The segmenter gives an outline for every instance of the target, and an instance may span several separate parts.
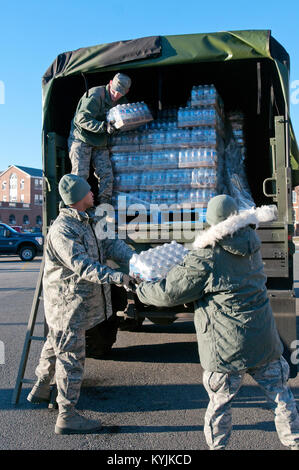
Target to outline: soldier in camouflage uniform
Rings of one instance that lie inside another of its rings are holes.
[[[225,449],[231,433],[231,403],[240,388],[245,373],[249,373],[262,388],[275,411],[275,422],[277,433],[282,444],[292,449],[299,450],[299,418],[294,398],[287,384],[289,373],[289,365],[282,356],[283,348],[276,328],[265,285],[266,281],[260,250],[261,243],[251,224],[259,225],[261,210],[269,212],[269,208],[261,208],[254,213],[250,210],[239,214],[234,199],[225,195],[219,195],[209,201],[207,212],[207,221],[211,227],[198,236],[191,251],[185,257],[182,263],[172,268],[164,280],[154,283],[142,282],[137,289],[137,295],[141,302],[160,307],[169,307],[194,302],[195,313],[194,318],[198,342],[200,361],[203,368],[203,383],[208,393],[210,400],[205,416],[204,432],[207,443],[211,450]]]
[[[117,73],[107,86],[100,86],[91,88],[81,97],[71,124],[71,128],[68,141],[69,151],[69,155],[72,165],[72,173],[87,179],[89,178],[90,163],[94,169],[94,173],[99,182],[98,203],[110,203],[112,194],[113,184],[113,174],[109,151],[109,137],[115,130],[114,126],[106,121],[106,114],[110,109],[118,104],[123,104],[128,102],[124,96],[128,93],[131,83],[130,79],[126,74]]]
[[[100,428],[100,422],[86,419],[75,412],[75,407],[78,400],[84,371],[85,349],[85,331],[112,317],[112,307],[110,285],[124,286],[127,290],[131,288],[130,279],[128,275],[110,268],[105,264],[108,257],[122,262],[128,262],[132,255],[132,251],[122,240],[98,240],[95,235],[91,219],[86,211],[93,206],[93,195],[86,180],[76,175],[63,176],[59,184],[59,192],[66,206],[60,210],[59,215],[50,228],[45,249],[45,264],[43,282],[45,316],[49,330],[36,371],[38,380],[27,398],[34,404],[50,400],[50,385],[55,375],[58,393],[57,400],[59,411],[55,432],[61,434],[94,432]]]

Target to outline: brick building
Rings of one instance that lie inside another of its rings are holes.
[[[10,165],[8,168],[0,173],[0,221],[11,225],[22,226],[23,229],[30,229],[36,227],[42,228],[42,205],[43,201],[42,190],[42,170],[33,168],[16,165]]]

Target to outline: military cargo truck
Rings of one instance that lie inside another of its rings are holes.
[[[67,147],[67,140],[72,119],[79,99],[90,87],[107,84],[116,72],[124,72],[132,78],[132,86],[128,95],[129,102],[144,101],[150,108],[154,119],[159,119],[165,109],[185,106],[194,85],[213,84],[223,100],[225,113],[240,111],[244,114],[244,126],[246,149],[245,167],[249,188],[256,206],[276,204],[278,216],[276,221],[259,225],[258,233],[262,241],[262,251],[270,299],[282,341],[285,346],[285,354],[291,365],[291,375],[296,376],[297,367],[290,358],[296,347],[296,301],[293,289],[293,260],[294,248],[292,240],[293,233],[292,188],[299,183],[299,153],[290,118],[289,107],[289,55],[268,30],[249,30],[198,34],[148,37],[99,45],[60,54],[44,74],[42,82],[43,98],[43,116],[42,139],[44,186],[44,234],[46,234],[51,221],[57,217],[59,204],[58,183],[60,178],[71,170]],[[124,312],[124,318],[134,318],[138,325],[146,318],[159,323],[172,323],[176,318],[192,317],[192,306],[185,306],[175,309],[158,309],[141,305],[134,296],[116,307]],[[183,244],[186,240],[176,237],[175,229],[168,225],[168,240],[162,237],[163,222],[160,218],[155,224],[155,234],[149,238],[147,229],[132,240],[127,240],[137,251],[175,239]],[[91,171],[89,181],[96,192],[96,185]],[[125,220],[124,225],[129,222],[129,215]]]

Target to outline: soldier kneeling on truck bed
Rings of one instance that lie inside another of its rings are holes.
[[[161,307],[169,307],[194,302],[195,314],[194,318],[198,342],[200,361],[204,370],[203,383],[208,393],[210,400],[205,416],[204,431],[207,444],[211,450],[225,449],[231,433],[231,403],[241,386],[245,373],[250,374],[261,387],[275,410],[275,422],[277,433],[282,444],[294,450],[299,450],[299,418],[294,398],[287,384],[289,373],[289,365],[282,355],[283,349],[275,324],[266,288],[266,282],[260,250],[261,243],[252,225],[252,215],[239,214],[236,203],[230,196],[218,195],[209,201],[207,211],[207,222],[211,227],[196,238],[192,251],[186,255],[182,263],[172,268],[165,279],[157,282],[142,282],[137,288],[138,299],[145,304]]]
[[[133,252],[124,241],[106,239],[102,241],[96,238],[93,227],[93,220],[88,211],[93,205],[93,194],[87,181],[80,176],[69,174],[63,176],[59,184],[59,193],[65,205],[60,211],[59,215],[49,229],[45,250],[45,265],[43,279],[43,284],[45,315],[49,330],[36,371],[38,379],[27,399],[32,403],[50,402],[50,387],[55,375],[59,413],[54,432],[58,434],[91,433],[101,429],[100,421],[86,419],[74,410],[79,398],[84,369],[85,355],[85,331],[109,322],[113,315],[110,285],[122,286],[127,290],[134,289],[131,278],[122,272],[112,269],[105,264],[107,258],[128,263]]]

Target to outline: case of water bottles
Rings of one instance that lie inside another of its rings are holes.
[[[139,254],[134,254],[129,262],[130,275],[134,277],[138,277],[145,281],[156,281],[165,278],[172,267],[182,262],[183,258],[189,252],[183,245],[179,244],[175,241],[170,242],[172,243],[166,243],[155,248],[151,248],[147,251],[143,251]]]
[[[142,102],[137,102],[135,103],[129,103],[121,105],[117,105],[109,110],[107,114],[107,122],[113,122],[114,128],[124,131],[131,129],[135,129],[153,120],[151,113],[146,103]]]
[[[191,100],[188,102],[186,107],[180,107],[178,111],[178,127],[193,127],[212,126],[223,135],[224,133],[224,109],[223,102],[214,85],[201,85],[193,86],[191,92]]]
[[[222,111],[224,107],[223,101],[216,88],[213,84],[209,85],[196,85],[192,87],[191,94],[191,106],[193,107],[204,106],[208,106],[212,105]]]

